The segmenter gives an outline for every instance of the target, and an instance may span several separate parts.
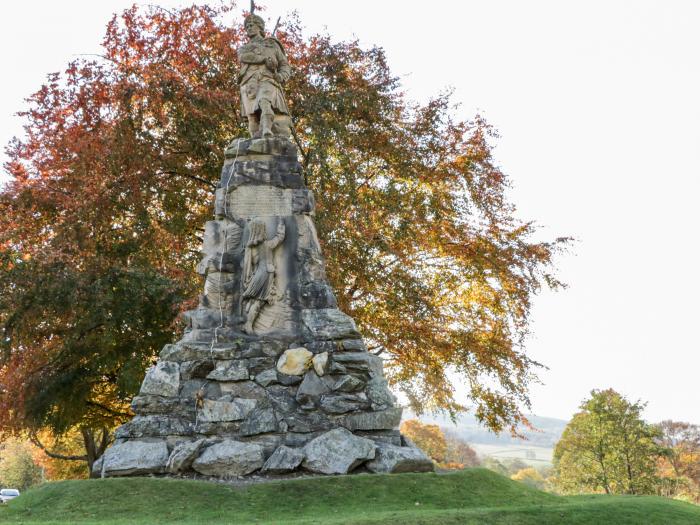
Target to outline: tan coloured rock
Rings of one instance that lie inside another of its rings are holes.
[[[323,376],[327,372],[329,363],[328,362],[328,356],[329,358],[328,352],[324,352],[314,356],[312,360],[314,369],[318,376]]]
[[[313,354],[305,348],[301,347],[286,350],[280,357],[277,363],[277,370],[281,373],[288,375],[297,376],[303,375],[310,367],[312,362]]]

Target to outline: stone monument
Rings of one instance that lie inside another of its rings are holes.
[[[278,475],[302,471],[326,474],[344,474],[356,469],[374,472],[432,471],[432,462],[397,431],[402,411],[387,386],[380,358],[369,353],[353,320],[337,308],[336,299],[326,277],[323,258],[314,224],[314,193],[305,187],[295,145],[289,139],[291,122],[283,88],[291,72],[281,42],[264,34],[264,21],[252,12],[244,22],[249,41],[239,49],[241,112],[247,120],[251,138],[238,138],[228,146],[215,201],[215,219],[206,223],[201,260],[197,269],[205,281],[198,308],[186,313],[187,328],[181,341],[164,346],[156,365],[148,371],[132,406],[135,417],[116,431],[115,441],[93,468],[102,477],[152,474],[201,475],[224,478],[254,474]]]

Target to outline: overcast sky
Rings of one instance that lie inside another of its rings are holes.
[[[578,238],[572,254],[559,259],[560,274],[570,287],[561,293],[544,293],[535,300],[532,337],[526,347],[531,357],[549,366],[532,392],[534,414],[568,419],[591,389],[612,387],[631,398],[648,401],[647,418],[653,421],[669,418],[700,422],[698,378],[700,363],[698,336],[698,199],[700,194],[700,3],[691,1],[463,1],[459,2],[266,0],[266,16],[273,21],[296,8],[309,32],[326,29],[339,40],[356,36],[363,43],[384,46],[391,66],[412,98],[422,100],[452,86],[462,118],[481,112],[502,133],[496,148],[497,160],[513,181],[512,197],[522,218],[540,223],[542,237],[569,235]],[[20,121],[11,115],[23,107],[23,98],[38,88],[48,72],[58,71],[79,54],[97,52],[109,17],[132,3],[118,0],[25,1],[0,3],[0,144],[21,133]],[[152,0],[161,5],[182,5],[179,1]]]

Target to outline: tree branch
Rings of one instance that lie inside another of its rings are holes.
[[[200,177],[193,175],[181,173],[173,171],[162,171],[157,174],[160,175],[165,175],[169,178],[174,176],[178,176],[187,178],[206,185],[213,188],[217,188],[217,185]]]
[[[35,432],[31,432],[29,436],[32,443],[39,448],[48,456],[51,458],[56,459],[74,461],[87,461],[87,455],[78,456],[76,455],[65,455],[53,452],[47,449],[45,445],[41,442]]]
[[[101,431],[101,435],[100,444],[97,451],[98,453],[98,457],[102,456],[110,442],[110,434],[107,428],[103,427]]]
[[[304,150],[302,146],[299,138],[293,125],[289,128],[291,129],[292,136],[302,156],[303,160],[303,166],[306,167],[308,162],[308,153]]]
[[[127,417],[131,417],[131,414],[113,409],[107,406],[97,402],[89,400],[87,399],[86,404],[100,409],[111,414],[116,416]]]

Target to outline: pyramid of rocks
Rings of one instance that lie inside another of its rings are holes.
[[[114,443],[94,466],[94,473],[108,476],[159,474],[203,475],[223,478],[253,474],[281,474],[301,471],[338,475],[357,469],[380,472],[433,470],[429,459],[398,433],[401,411],[387,386],[380,357],[369,354],[352,318],[340,311],[328,281],[314,223],[314,194],[304,186],[296,148],[287,138],[237,139],[226,149],[226,158],[215,202],[215,219],[206,223],[202,251],[203,257],[197,269],[205,281],[198,308],[185,314],[189,325],[181,341],[164,346],[156,365],[148,371],[132,407],[135,417],[116,431]]]

